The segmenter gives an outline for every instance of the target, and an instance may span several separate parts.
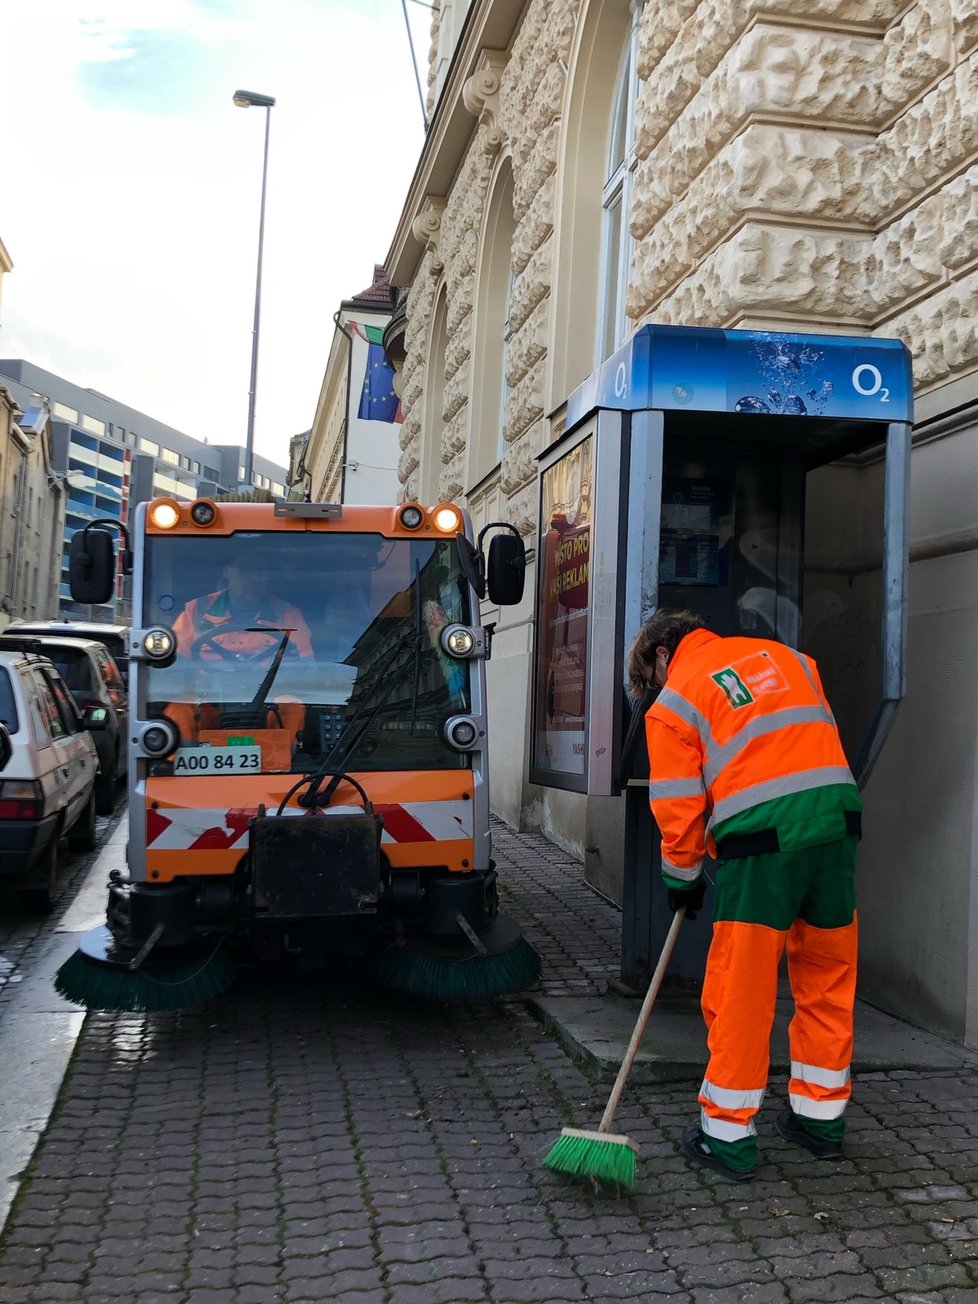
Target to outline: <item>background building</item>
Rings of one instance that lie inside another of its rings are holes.
[[[978,264],[978,10],[957,0],[779,1],[766,7],[609,0],[443,0],[435,5],[428,105],[431,123],[386,262],[403,317],[388,339],[399,366],[403,408],[399,476],[406,495],[467,505],[478,528],[490,520],[514,521],[532,548],[536,535],[537,457],[563,432],[566,398],[636,327],[648,323],[898,335],[913,352],[917,419],[913,452],[908,694],[869,785],[861,870],[862,990],[878,1004],[978,1045],[978,681],[973,673],[978,617],[978,336],[974,313]],[[592,881],[615,896],[616,802],[531,785],[526,777],[532,569],[526,602],[518,610],[484,613],[496,623],[490,686],[505,706],[492,717],[494,805],[514,827],[538,827],[581,858]]]
[[[352,504],[377,504],[399,502],[402,490],[397,471],[400,448],[400,400],[395,388],[395,374],[384,351],[383,334],[391,319],[392,305],[390,286],[384,267],[377,265],[371,286],[343,303],[333,318],[335,327],[312,427],[305,439],[301,462],[289,477],[300,482],[295,489],[315,501],[345,502]]]
[[[112,605],[93,609],[73,603],[67,581],[67,554],[72,534],[98,517],[126,522],[133,505],[163,495],[186,501],[224,489],[242,488],[244,479],[244,448],[198,440],[93,390],[82,388],[22,359],[0,359],[0,385],[6,386],[20,407],[29,410],[42,397],[50,412],[53,470],[67,490],[63,532],[53,555],[62,558],[57,610],[33,613],[39,616],[59,614],[127,623],[131,618],[130,595],[122,580]],[[253,459],[253,485],[284,498],[286,469],[256,454]]]

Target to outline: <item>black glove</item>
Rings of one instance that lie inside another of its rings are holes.
[[[668,888],[667,893],[668,904],[673,913],[682,907],[686,907],[686,919],[691,920],[695,919],[703,906],[706,888],[706,879],[702,876],[690,887],[683,889]]]

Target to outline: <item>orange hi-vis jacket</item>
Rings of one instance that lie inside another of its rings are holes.
[[[196,640],[206,634],[218,635],[225,631],[221,644],[230,652],[252,654],[274,646],[274,634],[281,629],[290,629],[291,643],[302,657],[312,657],[310,632],[305,620],[297,607],[273,597],[266,597],[249,622],[250,629],[236,629],[227,588],[209,594],[202,598],[190,600],[176,618],[173,625],[179,651],[189,655]],[[203,659],[217,659],[219,654],[204,648]],[[269,626],[269,635],[261,634],[260,627]]]
[[[686,887],[699,877],[705,855],[723,855],[724,837],[770,834],[773,850],[788,851],[834,841],[847,835],[847,813],[863,809],[814,660],[776,641],[739,637],[722,638],[706,630],[695,630],[681,640],[670,662],[667,683],[646,715],[652,813],[662,835],[662,873],[669,887]]]

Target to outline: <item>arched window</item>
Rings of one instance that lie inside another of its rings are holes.
[[[513,208],[513,177],[511,163],[507,158],[501,165],[492,187],[483,235],[475,305],[468,452],[467,487],[471,489],[501,462],[505,447],[504,432],[506,405],[509,394],[507,375],[509,348],[511,335],[510,310],[513,284],[512,249],[515,227]]]
[[[630,332],[630,324],[624,313],[633,242],[628,231],[628,216],[630,205],[634,141],[633,112],[636,90],[634,28],[622,53],[617,76],[609,131],[604,185],[602,192],[603,225],[602,236],[602,272],[597,355],[594,362],[599,363],[612,354]]]
[[[442,465],[442,439],[444,427],[444,407],[447,337],[447,292],[444,284],[439,291],[433,316],[428,358],[425,373],[426,380],[420,462],[417,478],[417,499],[427,505],[436,503],[439,498],[438,487]]]
[[[637,86],[634,51],[641,0],[583,0],[571,55],[558,161],[558,192],[555,216],[556,253],[552,291],[551,338],[548,349],[550,369],[548,402],[555,409],[589,374],[627,332],[624,307],[631,247],[627,231],[630,199],[632,108]]]

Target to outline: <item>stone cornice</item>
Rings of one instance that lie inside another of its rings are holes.
[[[412,283],[423,252],[413,231],[413,225],[427,195],[447,194],[477,126],[463,99],[463,86],[478,69],[480,55],[483,50],[508,50],[523,15],[526,0],[473,0],[463,33],[437,104],[385,264],[392,284],[401,288]]]

